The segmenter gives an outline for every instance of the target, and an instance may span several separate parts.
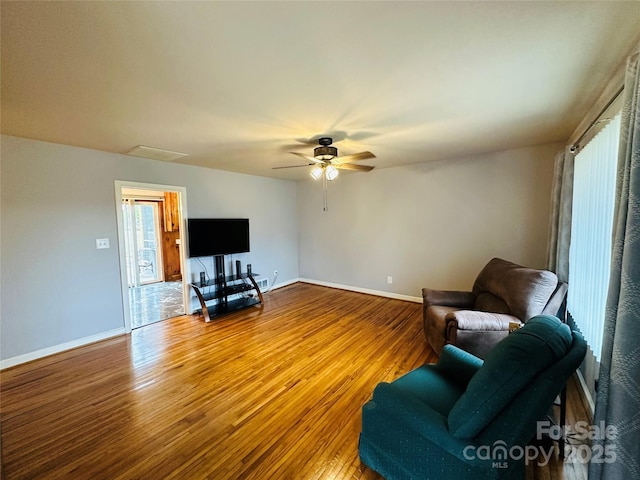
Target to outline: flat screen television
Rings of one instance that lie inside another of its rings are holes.
[[[197,257],[221,255],[248,252],[250,251],[249,219],[238,219],[225,218],[221,219],[188,219],[188,237],[189,257]]]

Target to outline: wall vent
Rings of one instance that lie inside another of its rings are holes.
[[[163,161],[172,161],[188,156],[188,154],[159,149],[157,148],[139,145],[124,153],[128,155]]]

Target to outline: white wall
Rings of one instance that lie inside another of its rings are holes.
[[[280,283],[298,278],[297,251],[296,183],[292,182],[162,162],[6,136],[2,136],[0,145],[2,158],[1,190],[1,298],[0,359],[5,360],[123,329],[123,302],[120,283],[114,181],[121,180],[186,187],[189,217],[243,217],[251,219],[251,253],[242,257],[244,266],[248,260],[255,271],[265,274],[278,270]],[[112,247],[107,250],[95,250],[95,239],[107,237]]]
[[[329,210],[323,213],[321,183],[311,180],[298,183],[299,262],[300,276],[312,280],[421,298],[421,287],[445,289],[470,289],[477,273],[494,255],[532,267],[545,268],[551,189],[554,157],[561,145],[553,144],[480,155],[474,157],[377,170],[366,173],[341,174],[337,180],[329,183],[328,196]],[[393,276],[393,284],[387,284],[387,276]]]

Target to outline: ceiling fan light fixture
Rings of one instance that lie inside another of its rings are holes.
[[[355,164],[353,162],[376,157],[369,151],[344,156],[337,160],[338,154],[338,148],[331,146],[333,140],[329,137],[322,137],[318,139],[319,146],[315,148],[313,157],[296,152],[289,152],[300,157],[311,163],[281,167],[272,167],[275,168],[289,168],[313,166],[309,173],[315,181],[322,179],[323,200],[324,204],[323,210],[327,212],[327,188],[328,182],[336,179],[339,174],[339,169],[343,169],[359,171],[370,171],[375,167]]]
[[[324,171],[323,167],[319,166],[315,166],[310,172],[310,175],[316,180],[320,179],[322,176]]]
[[[328,146],[319,146],[314,149],[314,158],[321,160],[330,160],[336,157],[338,153],[336,147]]]
[[[325,170],[325,173],[327,180],[331,181],[338,177],[339,173],[338,169],[332,165],[328,165]]]

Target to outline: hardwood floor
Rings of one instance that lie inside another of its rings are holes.
[[[436,361],[436,356],[425,343],[421,321],[422,305],[300,283],[274,291],[265,297],[265,308],[243,311],[206,323],[196,316],[182,316],[144,327],[125,335],[1,371],[2,475],[6,480],[46,478],[87,479],[375,479],[381,478],[359,462],[357,451],[361,406],[368,400],[377,382],[392,380],[423,363]],[[555,467],[529,469],[527,479],[563,478],[562,461]]]
[[[547,452],[550,447],[554,447],[554,455],[550,457],[550,461],[546,464],[545,459],[541,457],[526,466],[525,480],[587,480],[588,464],[580,462],[580,455],[576,455],[576,448],[588,441],[584,440],[580,441],[574,438],[569,438],[565,446],[565,459],[559,459],[558,454],[558,445],[549,441],[543,442],[542,445]],[[579,392],[579,386],[576,378],[572,377],[567,384],[567,404],[566,415],[568,430],[579,421],[586,421],[590,426],[591,417],[585,404]],[[559,415],[558,407],[553,408],[557,419]]]

